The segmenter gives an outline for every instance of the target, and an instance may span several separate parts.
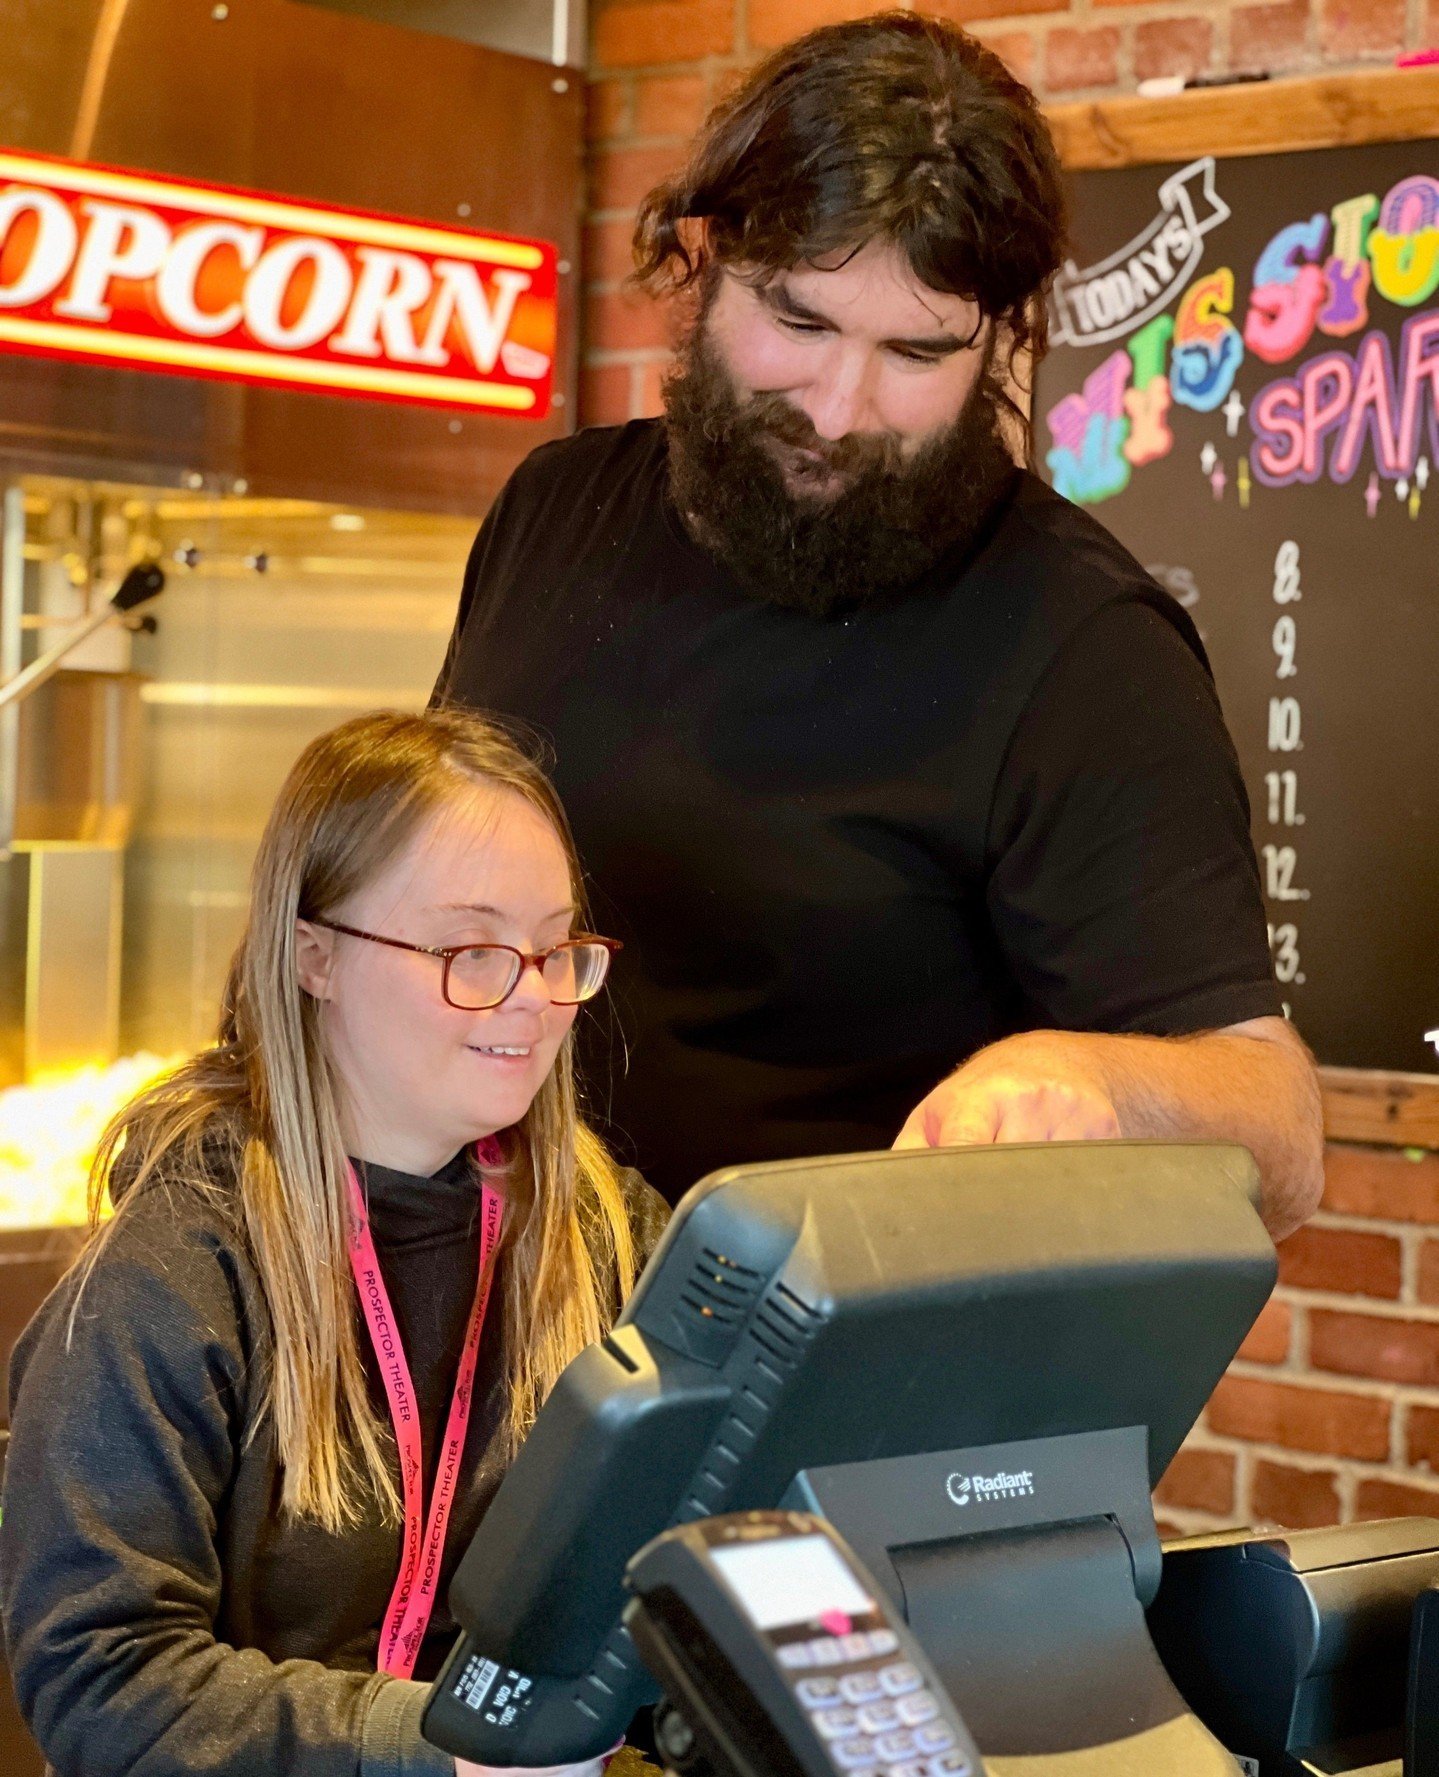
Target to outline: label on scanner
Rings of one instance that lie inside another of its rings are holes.
[[[489,1658],[474,1652],[451,1680],[450,1691],[455,1699],[482,1716],[486,1722],[502,1730],[513,1729],[528,1706],[533,1703],[535,1693],[532,1679]]]

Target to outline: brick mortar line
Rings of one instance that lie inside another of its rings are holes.
[[[1192,1446],[1187,1442],[1182,1448],[1200,1447],[1208,1454],[1229,1454],[1239,1459],[1245,1452],[1307,1474],[1350,1474],[1360,1480],[1387,1480],[1432,1487],[1439,1496],[1439,1472],[1399,1458],[1391,1457],[1383,1460],[1330,1455],[1321,1452],[1299,1451],[1269,1442],[1229,1438],[1201,1446]]]
[[[1308,1372],[1311,1362],[1311,1329],[1304,1303],[1290,1303],[1292,1311],[1291,1320],[1290,1360],[1297,1370]]]
[[[1406,1229],[1400,1237],[1401,1257],[1401,1300],[1418,1305],[1419,1273],[1425,1236],[1417,1229]]]
[[[1229,72],[1233,68],[1232,45],[1230,22],[1233,10],[1232,5],[1226,5],[1217,13],[1201,12],[1200,16],[1211,18],[1215,26],[1210,66],[1212,70],[1221,73]]]
[[[1135,72],[1135,36],[1136,22],[1131,14],[1125,17],[1120,26],[1119,44],[1116,65],[1124,91],[1132,91],[1137,83]]]
[[[1298,1311],[1314,1307],[1327,1310],[1330,1296],[1336,1296],[1344,1302],[1354,1305],[1355,1313],[1369,1306],[1405,1307],[1405,1303],[1394,1298],[1364,1295],[1359,1293],[1310,1291],[1306,1286],[1279,1285],[1270,1299],[1271,1303]]]
[[[1369,1226],[1374,1223],[1381,1228],[1422,1228],[1428,1224],[1409,1221],[1402,1215],[1365,1215],[1357,1210],[1338,1210],[1327,1203],[1321,1203],[1305,1224],[1306,1228],[1346,1228],[1352,1224],[1356,1226]],[[1403,1166],[1424,1166],[1431,1155],[1425,1155],[1425,1160],[1403,1160]],[[1439,1229],[1439,1214],[1433,1226]],[[1428,1167],[1428,1171],[1439,1171],[1439,1167]]]
[[[1132,4],[1105,7],[1098,17],[1110,12],[1128,19],[1141,18],[1141,21],[1174,19],[1179,20],[1197,19],[1215,24],[1233,9],[1232,3],[1218,8],[1205,6],[1202,0],[1146,0],[1132,0]]]
[[[1069,19],[1091,17],[1095,15],[1080,13],[1074,5],[1042,13],[1024,13],[1016,14],[998,13],[973,20],[965,29],[972,35],[990,32],[1044,32],[1055,25]]]
[[[1241,1440],[1236,1440],[1225,1435],[1215,1433],[1202,1424],[1197,1424],[1188,1435],[1180,1449],[1195,1448],[1203,1450],[1223,1450],[1229,1453],[1237,1453],[1240,1447],[1251,1448]]]
[[[1364,1376],[1351,1377],[1346,1373],[1313,1370],[1304,1372],[1299,1385],[1308,1387],[1311,1392],[1360,1393],[1393,1401],[1401,1390],[1426,1395],[1426,1404],[1439,1404],[1439,1383],[1426,1390],[1425,1385],[1398,1383],[1387,1379]],[[1235,1358],[1225,1374],[1258,1381],[1274,1381],[1279,1377],[1294,1386],[1294,1378],[1278,1367],[1259,1364],[1254,1361]]]
[[[1427,1228],[1439,1235],[1439,1215],[1433,1223],[1396,1217],[1366,1216],[1351,1212],[1320,1208],[1305,1227],[1340,1231],[1388,1233],[1397,1237],[1405,1232],[1423,1233]]]
[[[1254,1470],[1258,1459],[1256,1452],[1252,1446],[1235,1451],[1234,1494],[1236,1502],[1249,1500],[1252,1495]]]
[[[1375,1320],[1404,1320],[1439,1327],[1439,1306],[1384,1297],[1376,1297],[1332,1290],[1315,1290],[1301,1285],[1282,1285],[1277,1287],[1271,1299],[1293,1306],[1364,1315]]]
[[[1292,1353],[1293,1334],[1291,1330],[1291,1353],[1277,1363],[1265,1363],[1258,1359],[1234,1357],[1225,1373],[1273,1379],[1292,1383],[1301,1381],[1309,1375],[1308,1369]]]
[[[1316,1373],[1311,1369],[1308,1351],[1307,1325],[1297,1320],[1291,1324],[1291,1339],[1289,1354],[1277,1364],[1266,1364],[1257,1359],[1235,1356],[1225,1373],[1282,1380],[1294,1383],[1303,1383]],[[1330,1374],[1319,1371],[1321,1376]]]
[[[1351,1472],[1361,1479],[1409,1480],[1417,1484],[1433,1485],[1439,1491],[1439,1471],[1394,1455],[1381,1460],[1294,1449],[1268,1441],[1242,1439],[1229,1434],[1210,1434],[1211,1442],[1193,1446],[1188,1439],[1180,1449],[1197,1448],[1208,1454],[1228,1454],[1238,1458],[1245,1450],[1307,1473]]]

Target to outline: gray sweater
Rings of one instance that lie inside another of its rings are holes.
[[[411,1682],[375,1672],[378,1629],[399,1564],[399,1531],[378,1517],[338,1537],[279,1513],[280,1474],[269,1420],[257,1411],[258,1377],[269,1326],[256,1276],[234,1223],[193,1189],[170,1184],[128,1205],[83,1296],[69,1350],[65,1339],[74,1279],[62,1281],[21,1338],[11,1365],[11,1439],[0,1526],[0,1618],[19,1707],[57,1777],[453,1777],[453,1759],[421,1740],[418,1720],[428,1685],[455,1634],[447,1609],[438,1605]],[[463,1155],[429,1181],[368,1167],[373,1232],[419,1401],[427,1469],[437,1448],[474,1285],[478,1252],[475,1186]],[[446,1546],[441,1597],[504,1472],[497,1437],[505,1415],[500,1319],[493,1306],[485,1332],[461,1480]],[[627,1174],[626,1197],[641,1259],[654,1248],[669,1209],[636,1174]],[[385,1426],[389,1419],[371,1366],[371,1391]]]

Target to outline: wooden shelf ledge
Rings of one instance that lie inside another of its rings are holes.
[[[1439,1075],[1320,1067],[1326,1136],[1331,1140],[1439,1150]]]
[[[1403,69],[1380,68],[1196,89],[1159,99],[1128,97],[1053,106],[1046,111],[1064,166],[1072,170],[1112,168],[1185,159],[1201,153],[1222,157],[1405,140],[1439,136],[1439,66]]]

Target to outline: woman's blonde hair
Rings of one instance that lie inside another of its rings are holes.
[[[281,789],[255,857],[248,924],[229,969],[217,1043],[126,1105],[106,1130],[91,1175],[92,1238],[82,1261],[82,1284],[130,1202],[150,1180],[168,1180],[199,1188],[232,1212],[256,1267],[270,1316],[260,1413],[273,1416],[285,1509],[335,1531],[358,1521],[372,1496],[391,1520],[399,1515],[391,1441],[369,1402],[348,1249],[348,1182],[335,1079],[324,1045],[318,1003],[300,987],[296,967],[296,919],[320,919],[338,908],[401,852],[426,820],[478,787],[518,794],[545,816],[566,850],[577,908],[582,905],[580,872],[566,818],[544,771],[498,726],[469,712],[444,708],[419,715],[380,711],[351,720],[308,744]],[[562,1369],[584,1345],[602,1336],[635,1275],[634,1248],[616,1167],[577,1109],[571,1031],[524,1119],[506,1134],[504,1267],[501,1300],[508,1400],[505,1451],[513,1455]],[[107,1188],[118,1215],[102,1227],[98,1217]]]

